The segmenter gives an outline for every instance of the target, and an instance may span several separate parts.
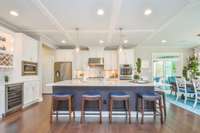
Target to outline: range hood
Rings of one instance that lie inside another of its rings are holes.
[[[104,66],[104,58],[100,58],[94,57],[96,58],[89,58],[88,61],[88,65],[91,66]]]

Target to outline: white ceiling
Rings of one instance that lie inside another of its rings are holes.
[[[0,17],[1,21],[7,22],[19,28],[21,31],[39,35],[39,36],[47,38],[53,45],[62,47],[70,45],[91,46],[99,45],[108,46],[119,46],[119,27],[123,28],[123,34],[122,38],[128,40],[128,46],[142,45],[143,46],[160,46],[162,45],[166,46],[190,48],[200,44],[200,38],[195,35],[200,32],[200,0],[0,0]],[[95,11],[100,8],[104,9],[105,13],[103,16],[98,16]],[[19,17],[14,17],[8,14],[10,10],[14,10],[19,13]],[[144,10],[148,8],[152,9],[152,13],[149,17],[144,15]],[[76,26],[80,28],[79,35],[79,44],[77,40],[77,34],[75,31]],[[160,41],[164,39],[169,42],[162,44]],[[60,40],[66,40],[67,44],[62,44]],[[105,44],[99,44],[99,40],[104,40]]]

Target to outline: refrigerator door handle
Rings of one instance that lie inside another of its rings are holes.
[[[60,72],[58,71],[56,71],[56,77],[60,77]]]

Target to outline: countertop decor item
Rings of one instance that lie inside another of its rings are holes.
[[[9,82],[9,77],[10,76],[6,75],[5,74],[4,79],[6,83]]]

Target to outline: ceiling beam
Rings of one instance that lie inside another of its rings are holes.
[[[61,33],[61,32],[57,30],[45,29],[25,29],[21,31],[28,32],[43,33]],[[154,32],[157,30],[153,29],[133,29],[129,30],[123,30],[124,33],[133,33],[144,32],[148,33],[150,32]],[[80,33],[110,33],[110,30],[82,30],[80,31],[78,32]],[[66,33],[74,33],[77,31],[73,30],[65,30]],[[114,30],[113,29],[112,33],[117,33],[120,31]]]
[[[51,23],[55,25],[58,30],[59,31],[64,34],[67,38],[67,40],[74,44],[76,44],[76,43],[72,38],[66,31],[65,33],[65,29],[64,27],[57,19],[49,10],[41,1],[42,0],[32,0],[32,1],[39,9],[43,15],[44,15],[49,19]]]
[[[112,0],[112,4],[111,17],[110,21],[109,30],[107,41],[109,43],[113,42],[112,41],[113,32],[115,31],[116,25],[119,19],[120,13],[122,2],[122,0]]]

